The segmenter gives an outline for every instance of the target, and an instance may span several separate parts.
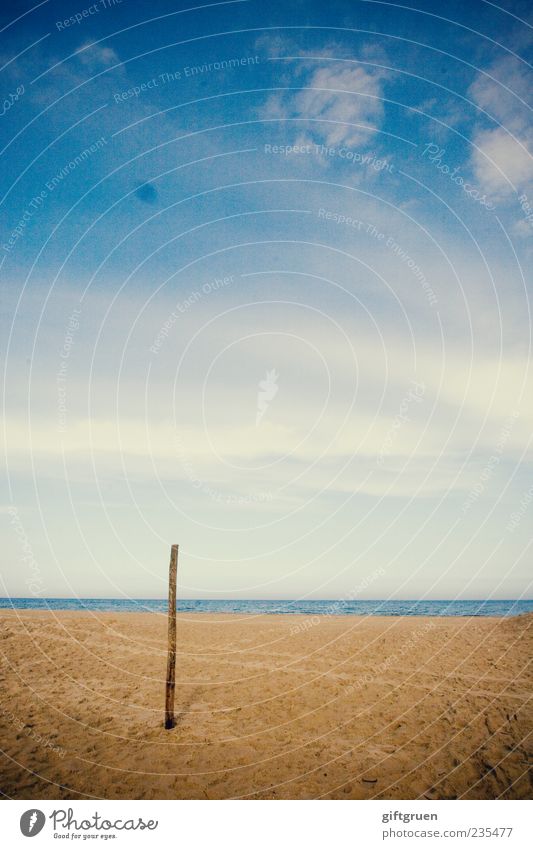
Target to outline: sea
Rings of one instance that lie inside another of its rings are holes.
[[[245,615],[280,614],[297,614],[309,616],[342,615],[377,616],[496,616],[514,616],[533,611],[533,600],[385,600],[272,600],[184,599],[177,602],[177,613],[232,613]],[[0,609],[75,610],[142,613],[147,612],[163,614],[167,612],[168,603],[166,599],[60,598],[0,598]]]

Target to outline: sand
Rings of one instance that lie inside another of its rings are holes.
[[[166,658],[166,617],[155,614],[15,611],[0,611],[1,680],[0,725],[2,746],[1,791],[7,798],[139,798],[291,798],[383,799],[530,798],[531,678],[526,668],[531,654],[533,614],[509,619],[407,617],[182,615],[178,617],[177,727],[169,732],[162,728]]]

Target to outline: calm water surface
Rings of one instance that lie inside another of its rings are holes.
[[[323,600],[178,600],[177,607],[178,612],[209,613],[269,614],[338,615],[402,616],[511,616],[533,611],[533,600],[429,600],[424,601],[398,600],[351,600],[347,601]],[[166,613],[168,602],[164,599],[89,599],[33,598],[0,598],[0,608],[58,610],[88,610],[114,612],[143,612]]]

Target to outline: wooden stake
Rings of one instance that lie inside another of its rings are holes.
[[[169,595],[168,618],[168,648],[165,705],[165,720],[164,725],[167,730],[175,727],[174,707],[175,683],[176,645],[176,584],[177,576],[178,544],[173,544],[171,548],[171,553],[169,571]]]

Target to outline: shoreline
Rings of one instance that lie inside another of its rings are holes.
[[[482,614],[439,614],[435,615],[390,613],[384,614],[361,614],[357,613],[339,614],[281,613],[261,612],[257,613],[217,611],[209,612],[180,611],[178,607],[177,612],[177,619],[201,619],[205,621],[213,621],[213,617],[219,617],[231,619],[259,619],[263,618],[290,619],[348,620],[374,621],[387,620],[453,620],[511,621],[533,615],[528,612],[513,614],[488,615]],[[97,614],[104,616],[157,617],[167,617],[167,610],[149,610],[137,611],[116,609],[84,608],[0,608],[0,621],[4,614],[52,615],[57,614],[72,616],[93,616]]]

